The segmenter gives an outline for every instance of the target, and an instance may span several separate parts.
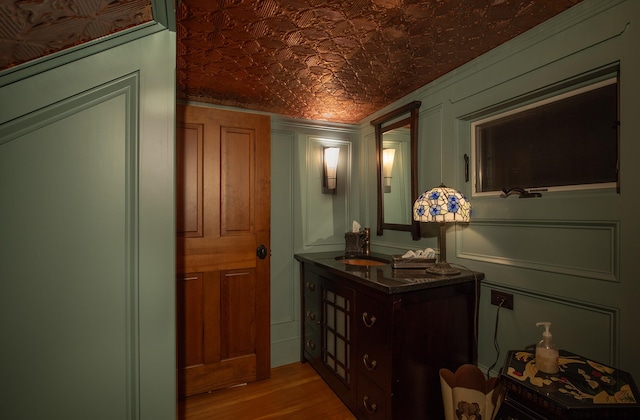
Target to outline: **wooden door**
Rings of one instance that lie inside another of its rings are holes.
[[[268,116],[189,106],[177,106],[177,262],[177,338],[178,392],[181,397],[269,377],[270,371],[270,286],[269,271],[270,175],[270,121]]]

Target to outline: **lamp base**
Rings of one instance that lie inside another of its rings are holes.
[[[433,274],[446,275],[454,275],[459,274],[462,272],[455,268],[451,267],[451,265],[445,261],[437,263],[430,267],[428,267],[426,271]]]

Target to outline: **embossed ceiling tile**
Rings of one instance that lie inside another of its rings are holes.
[[[222,56],[227,57],[233,60],[240,57],[246,56],[247,53],[243,50],[241,46],[234,41],[227,40],[226,38],[224,46],[220,47],[218,51]]]
[[[0,68],[8,66],[13,58],[13,50],[14,44],[13,42],[9,42],[5,40],[0,39]]]
[[[188,27],[181,23],[177,23],[176,28],[177,38],[182,40],[191,36],[191,32],[189,31]],[[179,45],[183,42],[178,42]]]
[[[370,18],[358,17],[350,21],[351,25],[359,30],[363,33],[365,33],[377,30],[378,26],[377,23]]]
[[[10,60],[6,64],[7,67],[20,63],[28,61],[35,57],[38,57],[46,55],[48,51],[45,45],[38,43],[31,43],[24,41],[25,42],[13,43],[12,50],[12,55]]]
[[[113,27],[113,23],[109,20],[101,19],[89,19],[83,29],[81,34],[79,34],[79,39],[95,39],[101,36],[106,33],[110,33]]]
[[[279,2],[275,0],[265,0],[258,2],[251,4],[251,5],[258,13],[261,17],[266,18],[271,17],[277,15],[280,11]],[[248,1],[245,3],[253,3]],[[242,0],[239,1],[242,2]]]
[[[328,8],[330,7],[315,7],[312,12],[316,20],[323,22],[328,22],[339,21],[344,19],[344,15],[343,15],[340,7]]]
[[[288,32],[297,30],[298,26],[290,19],[281,17],[272,17],[265,20],[265,22],[270,29],[275,33],[285,36]]]
[[[283,48],[287,47],[287,43],[280,39],[276,39],[268,37],[262,37],[257,39],[257,41],[261,46],[267,50],[279,50]]]
[[[25,36],[21,39],[32,44],[41,43],[47,51],[59,50],[63,48],[67,45],[76,45],[85,39],[90,38],[83,38],[85,28],[91,21],[85,18],[77,18],[75,19],[68,19],[57,22],[55,29],[59,35],[53,38],[49,38],[49,34],[52,29],[49,25],[39,25],[32,28]]]
[[[321,59],[327,63],[329,63],[334,66],[337,65],[342,65],[346,64],[346,62],[345,58],[341,55],[334,52],[319,52],[319,55]]]
[[[179,16],[189,16],[180,22],[189,27],[190,36],[177,40],[179,44],[190,40],[183,57],[179,57],[186,48],[178,48],[179,59],[186,60],[189,73],[179,91],[211,96],[204,101],[229,105],[236,103],[243,107],[308,119],[328,119],[338,122],[354,122],[472,59],[529,28],[523,17],[532,16],[532,23],[537,24],[575,4],[578,0],[503,1],[469,0],[351,0],[347,1],[329,0],[232,0],[209,3],[204,0],[183,0],[188,12],[181,11]],[[196,52],[202,47],[220,52],[219,56],[209,55],[206,59]],[[198,63],[193,69],[188,64],[191,60]],[[493,22],[486,17],[494,10]],[[553,4],[552,12],[543,8]],[[202,87],[195,91],[189,85]],[[236,83],[244,77],[245,83]]]
[[[405,9],[405,15],[408,20],[413,21],[420,21],[424,19],[429,18],[433,15],[433,2],[418,2],[418,3],[406,5]]]
[[[360,31],[354,29],[351,23],[346,21],[336,22],[333,26],[330,31],[330,35],[335,39],[350,39],[353,44],[357,44],[360,40],[359,39],[360,35]]]
[[[230,26],[238,29],[251,24],[257,21],[261,21],[266,16],[261,16],[260,10],[251,8],[230,8],[223,11],[228,21],[227,21]]]
[[[278,2],[281,8],[290,10],[294,11],[301,10],[308,8],[308,2],[304,0],[282,0]]]
[[[311,42],[315,43],[319,41],[325,40],[330,37],[328,33],[324,27],[308,27],[300,30],[299,32],[306,43],[307,42]]]
[[[255,37],[250,33],[246,31],[242,30],[231,30],[225,29],[227,30],[220,30],[220,36],[229,42],[233,41],[235,43],[244,43],[249,41],[254,40]],[[210,34],[204,32],[205,37]]]
[[[177,3],[177,85],[180,98],[278,113],[298,118],[323,119],[339,122],[356,122],[380,108],[581,1],[579,0],[381,0],[184,0]],[[3,68],[152,19],[150,0],[74,0],[74,2],[38,0],[0,0],[0,64]]]
[[[0,2],[0,22],[4,23],[0,27],[0,38],[6,39],[8,40],[16,37],[20,33],[21,33],[26,24],[26,12],[23,11],[4,2]]]
[[[101,7],[95,13],[99,19],[108,20],[112,21],[114,27],[129,27],[134,24],[148,21],[152,19],[152,12],[151,5],[148,0],[116,0],[114,1],[100,1]]]
[[[277,74],[282,75],[281,79],[289,83],[294,81],[290,77],[292,72],[293,73],[298,70],[306,67],[304,62],[303,62],[298,59],[293,59],[285,60],[281,63],[282,65],[282,70]]]

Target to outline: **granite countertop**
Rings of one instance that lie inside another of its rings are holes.
[[[295,254],[294,257],[300,262],[317,266],[361,284],[389,294],[401,293],[418,290],[439,287],[476,280],[481,280],[485,277],[483,273],[475,272],[461,269],[461,274],[447,276],[427,273],[425,269],[393,269],[390,263],[379,266],[366,266],[348,265],[337,259],[345,255],[341,252],[326,252]],[[379,253],[371,253],[372,257],[380,258],[391,262],[393,256]]]

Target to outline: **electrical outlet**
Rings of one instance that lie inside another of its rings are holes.
[[[513,304],[513,294],[501,291],[495,290],[491,290],[491,304],[493,305],[500,306],[502,301],[502,308],[513,310],[514,309]]]

